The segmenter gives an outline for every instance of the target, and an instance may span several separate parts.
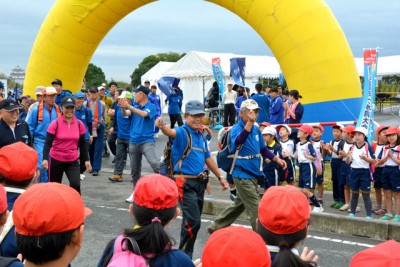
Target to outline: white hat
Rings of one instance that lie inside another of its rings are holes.
[[[250,110],[261,109],[258,105],[258,104],[255,100],[251,99],[246,99],[248,100],[243,101],[240,107],[242,110],[242,108],[246,108]]]
[[[268,134],[270,134],[276,136],[277,134],[277,132],[275,128],[271,126],[268,126],[264,128],[262,132],[263,135]]]
[[[100,86],[96,89],[100,90],[104,90],[105,88],[105,86]]]
[[[56,95],[57,93],[56,89],[52,86],[48,86],[50,87],[46,87],[45,90],[42,91],[42,94],[45,95]]]
[[[290,128],[287,124],[283,124],[281,125],[277,125],[276,128],[277,132],[278,130],[279,132],[282,127],[286,128],[289,134],[289,136],[292,132],[291,127]]]
[[[362,127],[358,127],[353,131],[355,132],[359,132],[363,134],[365,135],[363,136],[368,136],[368,130],[366,128]]]

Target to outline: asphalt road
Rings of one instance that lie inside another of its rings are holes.
[[[112,174],[113,166],[111,163],[112,158],[108,158],[103,160],[103,168],[98,177],[94,177],[90,174],[87,174],[85,179],[82,183],[82,194],[86,205],[93,210],[93,214],[86,219],[85,226],[85,236],[83,246],[79,254],[72,264],[74,266],[97,266],[98,261],[108,241],[121,233],[124,228],[129,228],[133,227],[133,220],[130,215],[128,209],[128,204],[124,202],[132,190],[132,184],[128,175],[130,170],[129,163],[126,168],[124,176],[124,182],[120,183],[111,183],[107,178]],[[371,246],[378,244],[380,241],[358,237],[341,235],[329,233],[315,232],[311,231],[307,239],[301,244],[301,248],[305,246],[316,250],[316,254],[320,257],[319,266],[348,266],[352,256],[356,253]],[[213,220],[212,216],[203,215],[203,220],[202,227],[199,233],[195,248],[194,258],[201,257],[202,250],[206,241],[209,236],[205,229]],[[400,117],[395,115],[398,111],[391,112],[387,114],[377,114],[375,118],[379,123],[389,125],[399,125]],[[181,219],[177,217],[177,220],[170,225],[168,231],[172,237],[179,241],[179,236]],[[160,137],[156,144],[156,152],[158,156],[161,156],[166,139],[165,135]],[[143,163],[142,174],[151,173],[151,169],[144,158]],[[211,145],[211,150],[215,151],[217,147],[215,138]],[[247,226],[250,224],[245,221],[237,221],[238,224]],[[65,178],[64,183],[68,182]]]

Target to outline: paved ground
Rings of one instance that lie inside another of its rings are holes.
[[[93,214],[89,217],[85,223],[85,238],[81,252],[73,263],[73,266],[96,266],[102,252],[108,241],[122,232],[124,228],[132,228],[133,222],[128,210],[128,204],[124,202],[132,190],[132,184],[128,175],[130,167],[127,165],[124,183],[111,183],[107,178],[112,174],[113,166],[111,163],[112,158],[108,158],[104,160],[103,168],[98,177],[87,174],[85,179],[82,183],[82,195],[87,206],[93,210]],[[320,257],[319,266],[347,266],[352,256],[356,253],[366,248],[377,244],[381,241],[351,236],[344,236],[335,234],[318,232],[310,232],[309,237],[300,247],[307,246],[316,250],[316,252]],[[199,234],[195,249],[194,257],[201,257],[202,250],[208,236],[204,228],[210,224],[214,217],[212,216],[203,215],[203,224]],[[391,125],[399,125],[400,117],[394,115],[396,111],[392,114],[377,114],[376,118],[378,122]],[[221,192],[215,179],[212,182],[212,194],[218,199],[228,199],[228,192]],[[179,241],[179,231],[181,221],[179,217],[168,229],[172,237]],[[342,215],[344,214],[328,207],[332,198],[330,192],[326,192],[324,197],[326,212]],[[158,156],[161,156],[166,139],[165,135],[160,137],[156,144],[156,151]],[[151,169],[145,159],[143,165],[142,174],[150,173]],[[216,151],[216,139],[211,146],[212,151]],[[248,222],[244,221],[236,221],[239,224],[248,226]],[[364,211],[361,198],[360,198],[362,210]],[[360,214],[365,216],[362,211]]]

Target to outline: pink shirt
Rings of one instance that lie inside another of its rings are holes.
[[[78,144],[80,135],[84,134],[86,133],[86,129],[83,123],[79,120],[77,120],[75,115],[70,125],[61,115],[57,120],[51,122],[48,128],[47,132],[51,134],[55,135],[54,141],[52,146],[50,150],[50,156],[58,161],[63,162],[70,162],[74,161],[78,159]]]

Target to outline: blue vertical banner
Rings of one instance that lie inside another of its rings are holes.
[[[283,86],[285,82],[285,79],[282,71],[280,68],[279,75],[279,80],[278,85],[282,85]]]
[[[374,109],[376,93],[375,94],[376,88],[377,62],[378,62],[378,49],[364,49],[364,74],[363,95],[362,106],[359,117],[357,123],[357,127],[362,127],[368,129],[368,142],[372,143],[371,142],[374,135]]]
[[[218,84],[219,88],[219,101],[221,101],[224,90],[225,89],[224,84],[224,76],[220,63],[221,62],[220,58],[212,58],[212,66],[213,74],[215,79]]]
[[[234,80],[236,84],[241,86],[245,86],[245,72],[246,62],[246,58],[234,58],[230,59],[230,75]]]

